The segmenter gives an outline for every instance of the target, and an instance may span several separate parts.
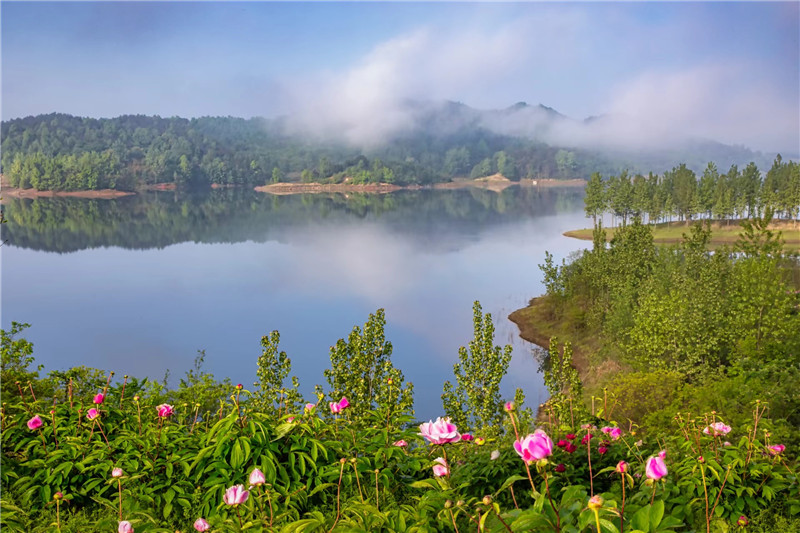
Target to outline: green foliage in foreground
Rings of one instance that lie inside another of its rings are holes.
[[[399,532],[488,531],[620,531],[736,531],[742,516],[765,532],[775,527],[795,528],[800,525],[800,504],[796,465],[786,459],[795,451],[773,448],[775,425],[765,416],[767,404],[754,402],[750,421],[716,435],[703,432],[711,423],[729,420],[718,413],[696,416],[678,415],[673,421],[645,434],[626,424],[617,437],[610,432],[617,423],[577,408],[549,418],[541,427],[556,441],[540,461],[526,465],[514,451],[512,442],[535,429],[514,406],[506,408],[506,430],[475,434],[475,440],[433,446],[420,437],[410,415],[399,413],[394,396],[386,396],[358,413],[356,404],[334,417],[325,404],[302,407],[286,402],[266,405],[252,400],[248,389],[215,381],[199,369],[202,357],[176,392],[126,375],[121,384],[110,375],[98,380],[97,372],[75,372],[68,378],[41,378],[27,367],[33,362],[30,343],[16,337],[25,326],[15,324],[11,332],[2,332],[3,387],[0,524],[4,531],[114,531],[121,519],[129,521],[137,533],[187,531],[202,516],[214,531],[395,531]],[[165,408],[164,399],[184,397],[189,390],[221,393],[217,412],[199,411],[203,398]],[[566,352],[548,377],[550,388],[565,387],[580,396]],[[265,354],[259,362],[260,376],[273,360],[282,376],[288,375],[285,357],[277,350],[277,334],[265,337]],[[668,474],[657,482],[647,481],[646,459],[665,449]],[[251,488],[247,500],[238,505],[225,504],[226,491],[238,484]],[[444,461],[450,473],[437,476],[431,467]],[[620,461],[629,463],[626,473],[615,471]],[[263,481],[250,475],[257,469],[263,474]],[[378,324],[374,315],[364,330]]]
[[[800,399],[795,392],[800,376],[800,265],[796,256],[783,252],[779,235],[768,230],[770,211],[763,218],[745,221],[741,238],[734,246],[707,251],[709,228],[700,224],[691,227],[680,244],[669,247],[655,247],[650,228],[637,220],[618,231],[608,246],[599,227],[593,247],[558,267],[549,254],[542,266],[548,294],[543,301],[550,314],[568,324],[576,339],[593,338],[595,350],[584,355],[584,375],[591,380],[590,393],[603,396],[608,407],[617,417],[650,427],[663,427],[679,411],[703,412],[717,409],[728,413],[734,426],[746,422],[749,405],[758,399],[769,399],[776,435],[793,446],[800,444]],[[618,369],[612,372],[597,372],[602,367]]]

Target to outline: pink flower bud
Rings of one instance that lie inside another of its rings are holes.
[[[223,497],[223,502],[229,506],[241,504],[247,500],[249,496],[249,492],[245,490],[243,485],[239,484],[231,487],[227,489]]]
[[[91,408],[87,411],[87,415],[86,415],[89,420],[93,420],[99,416],[99,411],[95,408]]]
[[[435,476],[440,477],[449,475],[449,469],[443,457],[439,457],[434,460],[435,463],[432,468]]]
[[[168,417],[172,415],[174,411],[174,406],[167,404],[162,404],[157,407],[157,416],[163,418]]]
[[[506,412],[510,412],[514,411],[515,407],[515,405],[513,401],[509,401],[504,404],[504,409]]]
[[[598,449],[599,454],[604,455],[606,452],[607,454],[608,448],[605,446],[599,446]]]
[[[615,468],[616,472],[621,473],[626,473],[628,469],[628,463],[624,461],[620,461]]]
[[[778,455],[782,453],[785,449],[785,445],[780,444],[776,445],[768,446],[768,449],[771,455]]]
[[[27,427],[31,430],[35,430],[39,428],[43,425],[43,422],[41,418],[37,415],[33,417],[27,422]]]
[[[119,478],[123,476],[123,470],[120,468],[113,468],[111,474],[113,478]]]
[[[464,441],[470,441],[474,440],[474,438],[471,434],[467,433],[463,434],[462,433],[461,440]]]
[[[134,529],[130,522],[126,520],[119,522],[118,531],[118,533],[134,533]]]
[[[564,464],[562,462],[555,467],[555,471],[559,473],[561,473],[565,472],[566,469]]]
[[[265,484],[266,480],[264,474],[256,467],[250,474],[249,478],[249,482],[251,486],[259,486]]]
[[[329,405],[332,414],[337,414],[341,412],[341,408],[337,402],[330,402]]]
[[[347,398],[343,396],[341,400],[340,400],[338,404],[340,409],[340,411],[342,411],[350,406],[350,404]]]
[[[408,445],[408,443],[404,440],[400,439],[402,440],[398,440],[393,443],[393,446],[400,447],[407,447]]]
[[[93,399],[93,403],[99,405],[103,403],[105,397],[103,393],[99,393],[95,395]]]
[[[193,526],[195,530],[202,533],[210,529],[210,525],[207,521],[202,518],[198,518],[194,523]]]
[[[664,460],[660,455],[660,456],[648,458],[646,465],[646,475],[648,479],[657,480],[666,476],[668,472]]]

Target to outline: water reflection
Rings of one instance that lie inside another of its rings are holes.
[[[499,343],[514,343],[515,351],[504,392],[522,385],[533,404],[545,399],[537,366],[506,316],[542,290],[537,266],[547,249],[562,257],[582,244],[562,237],[561,232],[584,224],[581,192],[572,190],[536,190],[511,188],[500,194],[478,190],[444,191],[405,191],[383,196],[351,195],[274,197],[241,191],[221,191],[195,196],[156,195],[107,201],[58,198],[10,201],[4,208],[9,221],[3,235],[11,244],[2,249],[3,325],[7,328],[11,320],[31,322],[28,338],[35,342],[37,360],[50,369],[82,364],[160,378],[168,367],[174,379],[190,368],[197,349],[205,349],[207,369],[242,383],[253,382],[260,337],[272,329],[281,330],[283,348],[291,357],[305,394],[324,381],[321,371],[329,365],[328,347],[381,306],[387,310],[387,337],[394,345],[393,361],[416,386],[417,416],[429,418],[438,414],[443,380],[451,378],[458,347],[472,339],[472,302],[477,299],[495,316]]]

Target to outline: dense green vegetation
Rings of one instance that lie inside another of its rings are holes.
[[[546,314],[560,321],[576,341],[592,338],[594,346],[584,354],[584,376],[591,376],[592,393],[623,400],[614,414],[649,428],[663,426],[679,411],[698,413],[714,409],[728,413],[730,423],[742,425],[754,401],[768,401],[776,424],[772,435],[795,445],[800,444],[800,399],[795,393],[800,374],[800,263],[796,257],[783,252],[780,235],[769,230],[770,210],[761,218],[743,221],[744,231],[737,244],[708,251],[709,230],[707,224],[696,223],[680,244],[667,247],[654,246],[651,228],[638,220],[618,230],[607,246],[602,228],[596,227],[594,247],[557,266],[549,254],[542,266],[548,293],[536,303]]]
[[[709,162],[699,179],[693,171],[683,164],[659,175],[651,173],[647,176],[638,174],[631,177],[625,172],[605,179],[598,173],[593,174],[586,188],[585,212],[596,222],[607,212],[624,224],[633,217],[639,216],[653,222],[665,220],[688,220],[702,218],[722,220],[758,216],[770,209],[777,217],[796,219],[800,217],[800,164],[793,161],[784,161],[779,154],[772,166],[762,178],[762,172],[751,162],[741,172],[735,164],[726,173],[721,174],[714,163]]]
[[[197,193],[149,192],[122,198],[105,200],[61,197],[25,199],[5,198],[2,209],[7,222],[3,229],[3,238],[12,246],[58,252],[69,252],[89,248],[112,246],[136,249],[156,248],[187,241],[203,243],[281,240],[290,229],[310,223],[342,225],[367,218],[384,224],[401,235],[452,235],[450,239],[431,239],[430,245],[462,240],[487,228],[522,218],[551,215],[578,207],[582,201],[582,190],[568,188],[558,189],[509,188],[499,193],[471,188],[451,191],[403,191],[382,195],[358,194],[318,194],[275,196],[238,189],[220,189]]]
[[[159,183],[173,183],[182,187],[206,187],[210,185],[259,185],[283,181],[371,183],[427,184],[461,176],[481,177],[499,172],[511,179],[527,177],[567,178],[587,177],[592,170],[613,171],[617,168],[598,155],[583,150],[567,150],[520,138],[496,134],[482,128],[466,127],[441,135],[419,132],[398,137],[385,146],[364,151],[341,143],[322,142],[286,133],[283,121],[255,118],[247,120],[233,117],[169,118],[128,115],[110,119],[91,119],[62,114],[50,114],[11,120],[2,123],[2,171],[13,187],[66,191],[104,189],[132,190]]]
[[[0,521],[4,531],[99,531],[144,532],[199,531],[364,532],[517,531],[594,532],[729,531],[747,522],[751,532],[787,531],[800,525],[800,502],[793,448],[781,444],[785,421],[769,419],[766,403],[755,403],[749,420],[737,410],[683,416],[644,431],[622,418],[611,420],[610,408],[592,413],[577,384],[568,347],[552,342],[546,379],[553,400],[540,416],[538,431],[521,395],[504,405],[491,386],[485,395],[471,385],[488,376],[497,383],[505,372],[505,350],[493,344],[492,319],[475,304],[475,339],[461,353],[457,392],[445,401],[445,412],[468,413],[459,427],[446,420],[417,424],[409,402],[413,388],[391,364],[392,347],[383,334],[385,319],[382,309],[330,348],[331,368],[325,371],[330,387],[304,405],[295,378],[287,384],[292,362],[279,348],[278,332],[263,337],[253,390],[216,379],[202,370],[203,353],[174,391],[157,382],[81,367],[41,376],[42,368],[33,369],[33,345],[20,337],[26,325],[16,324],[2,334],[2,495]]]

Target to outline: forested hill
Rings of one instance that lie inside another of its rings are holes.
[[[512,180],[523,178],[588,178],[592,172],[613,173],[626,169],[645,171],[653,170],[654,160],[633,161],[626,155],[547,145],[537,132],[547,131],[548,125],[569,119],[549,108],[518,104],[502,111],[484,112],[451,102],[441,106],[425,108],[417,113],[414,127],[367,151],[342,142],[322,141],[288,132],[285,119],[218,117],[186,118],[131,115],[108,119],[81,118],[65,114],[53,114],[15,119],[2,123],[2,171],[12,186],[45,190],[138,189],[152,184],[173,183],[181,187],[207,187],[211,185],[258,185],[282,181],[427,184],[463,176],[480,177],[500,173]],[[706,146],[695,159],[702,165],[712,159],[723,165],[740,160],[749,161],[756,155],[748,150],[715,144]],[[497,127],[499,120],[528,124],[536,118],[537,130],[525,131]],[[692,164],[692,154],[670,154],[670,166],[677,159]]]

